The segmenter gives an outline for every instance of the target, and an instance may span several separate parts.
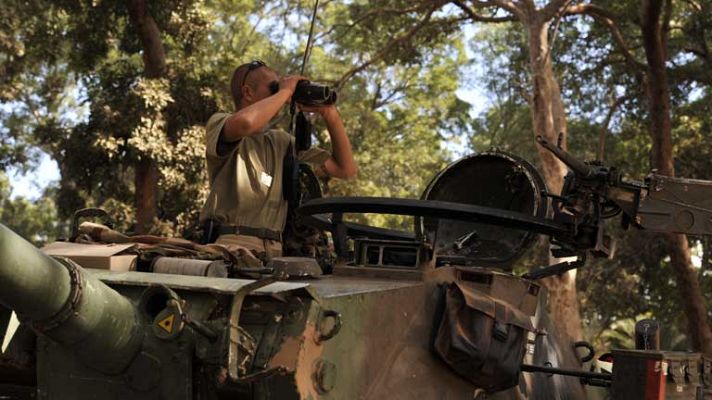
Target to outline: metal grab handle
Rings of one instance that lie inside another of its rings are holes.
[[[341,314],[334,310],[325,310],[321,312],[317,325],[317,334],[315,338],[316,343],[320,343],[329,340],[339,333],[341,328],[342,324]],[[323,323],[327,318],[331,318],[334,320],[332,328],[327,332],[323,332],[321,328]]]
[[[278,281],[281,277],[273,275],[250,283],[240,288],[233,296],[228,323],[229,332],[227,338],[228,353],[226,363],[228,377],[233,381],[238,381],[240,378],[239,372],[240,360],[240,335],[243,330],[239,325],[239,321],[243,303],[246,296],[257,289],[267,286]],[[253,355],[249,355],[250,360]]]
[[[71,226],[71,232],[70,241],[74,242],[79,235],[79,231],[80,221],[81,218],[99,218],[103,219],[105,225],[111,229],[113,229],[114,224],[111,218],[106,211],[100,208],[84,208],[76,211],[73,215]]]
[[[588,354],[582,357],[581,358],[581,362],[583,363],[591,361],[595,356],[595,351],[592,345],[589,343],[585,341],[576,341],[573,346],[576,350],[579,348],[585,348],[588,350]]]

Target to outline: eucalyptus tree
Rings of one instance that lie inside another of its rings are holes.
[[[637,12],[619,6],[613,9],[617,13],[601,10],[596,12],[605,16],[617,42],[616,51],[624,57],[630,70],[639,76],[645,91],[644,102],[651,144],[651,167],[657,169],[660,174],[672,176],[676,174],[673,137],[673,109],[676,95],[689,102],[690,83],[709,85],[707,42],[709,36],[705,33],[710,27],[710,4],[706,2],[674,2],[670,0],[641,0]],[[683,301],[692,348],[712,355],[712,336],[707,305],[700,286],[698,274],[692,264],[690,247],[686,236],[679,234],[664,234],[671,265]],[[637,45],[641,46],[642,50],[634,51]]]
[[[202,125],[215,109],[232,110],[228,84],[234,66],[252,59],[263,59],[282,73],[298,73],[310,8],[291,1],[238,1],[123,2],[107,1],[16,2],[7,10],[20,16],[6,30],[24,36],[22,43],[36,59],[17,64],[11,45],[1,54],[9,54],[8,65],[16,78],[47,85],[74,102],[52,114],[51,124],[29,124],[33,115],[23,104],[24,96],[49,109],[50,98],[40,88],[24,85],[23,92],[9,93],[2,103],[16,102],[14,110],[28,110],[14,116],[26,134],[27,144],[16,140],[13,154],[23,154],[23,149],[38,145],[59,162],[62,177],[56,197],[61,218],[68,218],[77,207],[98,206],[111,209],[123,229],[177,235],[193,229],[207,186],[203,156]],[[435,28],[426,29],[416,42],[404,41],[357,71],[352,68],[370,54],[372,44],[390,40],[393,29],[372,30],[351,21],[356,3],[326,2],[320,9],[317,24],[317,38],[306,74],[340,88],[340,106],[361,165],[361,178],[349,185],[328,183],[332,194],[374,194],[418,197],[428,179],[447,161],[444,128],[465,129],[469,106],[455,97],[461,58],[451,58],[453,53],[462,54],[458,38],[432,40],[445,35]],[[62,79],[47,79],[37,71],[60,69]],[[329,146],[323,127],[317,126],[317,140],[324,146]],[[47,42],[58,56],[42,58]],[[382,224],[407,224],[400,219],[381,219]],[[32,35],[18,32],[38,24]],[[403,14],[403,23],[420,17]],[[369,34],[370,41],[363,41],[362,34]],[[49,20],[56,29],[46,29]]]
[[[576,153],[614,164],[638,179],[652,168],[669,175],[677,172],[689,177],[710,178],[706,146],[699,146],[706,136],[708,71],[707,46],[710,14],[708,2],[599,2],[569,2],[561,12],[561,22],[557,23],[554,70],[561,83],[563,99],[567,106],[570,129]],[[596,303],[608,324],[616,317],[638,315],[652,310],[668,325],[676,325],[684,318],[692,349],[709,352],[709,318],[704,291],[699,288],[709,284],[705,266],[698,270],[691,265],[690,249],[683,235],[626,235],[616,232],[622,242],[618,249],[624,262],[619,259],[595,263],[595,267],[583,271],[584,280],[578,283],[585,292],[582,300],[587,311]],[[499,49],[498,55],[511,62],[508,69],[486,73],[499,73],[501,82],[520,82],[521,54],[517,43],[523,43],[520,37],[510,49]],[[606,300],[605,291],[640,300],[627,305]],[[517,38],[509,26],[501,37]],[[680,304],[684,304],[685,314],[676,311]],[[678,292],[669,292],[670,285],[678,287]],[[668,270],[675,279],[667,277]]]

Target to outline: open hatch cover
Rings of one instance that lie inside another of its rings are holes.
[[[545,184],[540,174],[529,162],[504,152],[491,151],[465,157],[452,163],[440,172],[429,184],[422,196],[423,200],[436,200],[488,207],[522,213],[535,217],[542,218],[546,216],[548,207]],[[455,220],[424,217],[415,217],[416,235],[432,245],[439,264],[490,266],[508,268],[534,244],[536,233],[493,225]]]

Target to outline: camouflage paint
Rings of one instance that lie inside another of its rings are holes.
[[[95,306],[109,307],[105,299],[118,296],[114,303],[126,302],[136,315],[141,346],[137,355],[120,354],[131,359],[128,367],[112,373],[102,372],[66,346],[42,336],[38,340],[37,356],[38,398],[67,399],[156,399],[213,399],[242,398],[265,399],[471,399],[478,389],[454,373],[433,354],[431,347],[438,284],[458,278],[453,268],[432,269],[432,265],[424,264],[419,271],[360,267],[337,267],[333,275],[299,282],[277,282],[248,293],[241,307],[239,325],[255,344],[247,374],[232,382],[226,375],[228,320],[235,295],[255,281],[245,280],[130,272],[82,271],[87,280],[93,282],[89,291],[101,296]],[[518,399],[580,398],[581,389],[575,378],[536,376],[522,378],[520,387],[491,396],[498,399]],[[157,335],[156,318],[169,299],[152,299],[161,285],[172,290],[180,301],[185,323],[175,324],[176,330],[169,335]],[[560,337],[550,334],[539,338],[535,362],[553,361],[558,366],[574,367],[573,349]],[[537,326],[554,330],[540,303]],[[211,339],[189,322],[198,321],[216,337]],[[107,344],[103,349],[93,348],[97,356],[117,350]]]

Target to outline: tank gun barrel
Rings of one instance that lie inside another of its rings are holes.
[[[142,335],[135,308],[131,302],[69,260],[56,260],[46,255],[0,223],[0,303],[14,310],[20,319],[38,333],[48,337],[66,349],[72,350],[88,366],[109,374],[119,373],[126,368],[141,348]]]

